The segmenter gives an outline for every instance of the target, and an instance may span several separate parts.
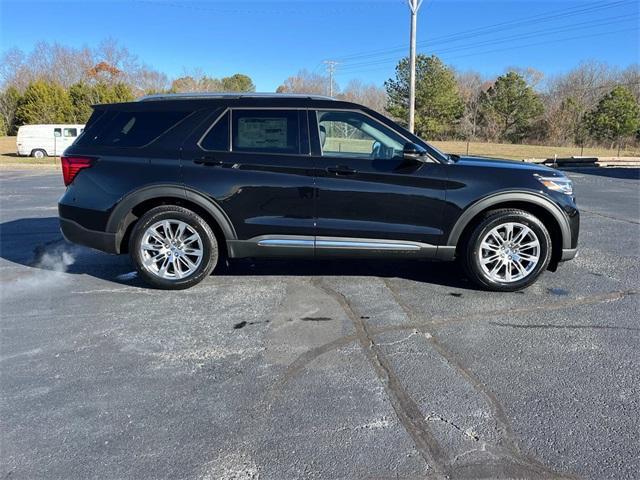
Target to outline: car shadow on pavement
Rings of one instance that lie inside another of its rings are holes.
[[[134,269],[127,255],[111,255],[69,243],[61,235],[57,216],[11,220],[0,224],[0,257],[10,262],[38,269],[93,276],[100,279],[131,286],[148,287],[133,273]],[[433,262],[417,260],[327,259],[318,260],[239,259],[219,265],[213,274],[226,277],[242,276],[355,276],[394,277],[464,289],[476,289],[466,278],[457,264],[449,262]]]
[[[615,179],[626,180],[640,180],[640,168],[628,167],[621,168],[609,167],[605,168],[597,167],[592,168],[584,167],[578,168],[563,168],[562,170],[570,173],[574,173],[599,176]]]

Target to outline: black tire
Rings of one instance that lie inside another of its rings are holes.
[[[487,212],[481,220],[465,239],[461,253],[461,258],[464,269],[470,279],[479,286],[484,289],[495,291],[509,292],[521,290],[533,284],[547,268],[551,258],[552,248],[551,238],[547,229],[539,219],[530,213],[522,210],[514,209],[501,209]],[[491,230],[499,225],[511,222],[525,225],[531,229],[538,239],[540,247],[539,260],[533,269],[522,279],[511,282],[498,281],[491,277],[482,269],[479,256],[479,251],[482,240]]]
[[[142,216],[137,222],[132,232],[129,243],[129,249],[130,255],[141,278],[155,288],[170,290],[179,290],[189,288],[199,283],[210,274],[217,264],[219,256],[218,242],[210,226],[198,215],[192,211],[182,207],[171,205],[166,205],[153,208]],[[191,274],[179,279],[170,279],[164,278],[153,272],[145,266],[142,257],[141,243],[147,229],[161,220],[173,220],[183,222],[197,232],[201,240],[203,254],[199,265]]]

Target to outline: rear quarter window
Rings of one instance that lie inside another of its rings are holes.
[[[91,145],[115,147],[138,147],[146,145],[164,133],[186,117],[190,112],[184,111],[107,111],[95,119],[93,115],[83,135],[76,144],[81,145]]]

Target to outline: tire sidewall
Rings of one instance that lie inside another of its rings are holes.
[[[178,207],[159,207],[148,212],[138,221],[131,235],[129,246],[129,252],[139,274],[146,282],[156,288],[176,290],[188,288],[200,282],[211,273],[218,260],[218,247],[216,238],[210,228],[203,219],[191,211]],[[203,246],[203,259],[194,273],[187,277],[177,280],[164,279],[155,275],[144,267],[140,249],[140,244],[146,230],[156,222],[170,219],[182,221],[190,225],[200,236]]]
[[[534,216],[525,212],[511,212],[490,216],[475,229],[469,241],[469,247],[467,253],[467,262],[470,272],[478,283],[493,290],[508,291],[515,291],[525,288],[530,285],[547,269],[551,256],[551,241],[549,233],[542,223]],[[531,273],[526,277],[516,282],[499,282],[492,279],[482,269],[478,255],[481,241],[490,230],[501,224],[515,222],[525,225],[531,229],[538,238],[540,245],[540,260]]]

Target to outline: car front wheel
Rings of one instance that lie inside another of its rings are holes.
[[[129,250],[133,261],[141,277],[148,283],[157,288],[175,290],[188,288],[200,282],[211,273],[218,260],[218,245],[215,236],[210,227],[200,216],[183,207],[166,205],[154,208],[142,216],[135,226],[130,239]]]
[[[525,211],[514,209],[502,209],[489,212],[470,234],[464,254],[464,266],[469,276],[475,283],[484,288],[497,291],[516,291],[530,286],[547,269],[551,256],[551,240],[548,230],[538,218]]]

